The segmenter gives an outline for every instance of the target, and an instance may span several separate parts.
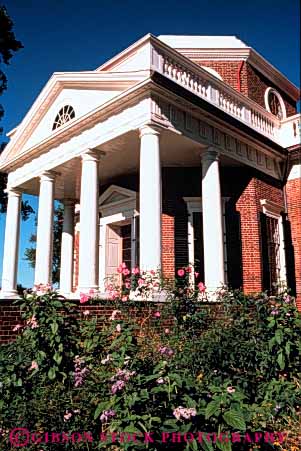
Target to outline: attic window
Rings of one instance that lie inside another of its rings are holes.
[[[66,123],[72,119],[75,118],[75,112],[72,106],[68,105],[65,105],[65,106],[61,108],[55,118],[52,128],[53,131]]]
[[[270,87],[265,91],[265,105],[267,110],[281,120],[286,118],[286,110],[284,102],[280,94],[274,89]]]

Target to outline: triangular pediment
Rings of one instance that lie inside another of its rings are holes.
[[[136,200],[136,192],[131,190],[120,187],[116,185],[112,185],[100,196],[99,200],[99,204],[100,208],[114,205],[129,201]]]
[[[136,74],[124,73],[122,76],[109,73],[101,73],[93,71],[89,72],[63,73],[55,73],[50,79],[20,124],[8,135],[11,139],[0,157],[0,170],[4,171],[14,160],[14,166],[18,167],[18,157],[48,139],[52,138],[74,123],[78,123],[78,121],[104,105],[145,78],[145,74]],[[68,122],[53,130],[53,125],[61,109],[67,105],[71,106],[75,113]]]

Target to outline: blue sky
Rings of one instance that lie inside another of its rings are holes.
[[[108,1],[100,0],[2,0],[15,24],[14,30],[17,37],[25,47],[15,55],[9,67],[4,69],[8,78],[8,90],[0,99],[5,109],[5,116],[2,125],[5,133],[15,127],[22,119],[53,72],[62,71],[93,70],[105,61],[150,31],[153,35],[166,34],[235,35],[253,47],[297,85],[300,86],[300,68],[299,55],[300,49],[299,0],[189,0],[185,2],[177,0],[155,0],[151,1],[123,0]],[[18,281],[27,287],[33,284],[33,272],[24,259],[24,250],[27,246],[29,236],[34,229],[34,218],[21,224],[21,236]],[[5,215],[0,215],[0,273],[2,270],[2,261]],[[30,198],[32,206],[37,209],[36,198]]]

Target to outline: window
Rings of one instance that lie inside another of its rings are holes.
[[[195,270],[199,273],[201,280],[204,280],[204,260],[203,237],[202,212],[202,202],[200,197],[184,197],[187,207],[188,219],[188,253],[189,265],[193,266]],[[226,239],[225,216],[225,205],[228,198],[222,198],[223,208],[223,232],[224,254],[224,258],[225,282],[227,283],[228,276],[227,275],[227,258]],[[190,284],[194,285],[194,278],[193,273],[190,273]]]
[[[266,90],[265,95],[265,103],[266,109],[281,120],[286,118],[286,110],[284,102],[280,94],[274,89],[270,87]]]
[[[262,209],[261,218],[261,229],[262,251],[263,277],[263,283],[264,289],[269,291],[272,294],[276,294],[281,288],[281,284],[286,283],[285,255],[283,229],[281,210],[282,208],[273,202],[265,200],[261,200]]]
[[[69,121],[74,118],[75,118],[75,112],[72,106],[69,105],[65,105],[65,106],[61,108],[55,118],[53,125],[52,130],[55,130]]]

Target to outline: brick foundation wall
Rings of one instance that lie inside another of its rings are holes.
[[[171,311],[166,304],[151,302],[138,301],[135,305],[130,305],[127,314],[128,317],[135,318],[146,333],[149,331],[158,330],[158,321],[154,315],[155,312],[164,310],[163,315],[160,321],[159,331],[167,327],[171,327],[174,323],[174,317]],[[8,343],[15,339],[19,332],[14,332],[13,329],[16,324],[22,324],[20,308],[16,305],[14,305],[12,300],[0,300],[0,345]],[[92,305],[80,304],[79,301],[73,301],[77,306],[79,316],[83,318],[83,311],[90,311],[91,318],[96,316],[98,321],[99,329],[105,323],[110,321],[110,317],[117,306],[111,301],[99,301],[95,300]],[[203,303],[200,308],[209,309],[209,315],[208,328],[213,319],[222,319],[224,315],[223,305],[218,303],[210,304]]]
[[[301,178],[295,178],[297,179],[288,180],[286,186],[287,206],[288,214],[288,218],[290,222],[290,227],[294,257],[294,268],[293,268],[295,275],[295,284],[297,305],[299,310],[301,310]]]
[[[162,270],[164,277],[169,278],[173,278],[175,273],[175,224],[174,217],[170,215],[163,213],[162,216]]]

